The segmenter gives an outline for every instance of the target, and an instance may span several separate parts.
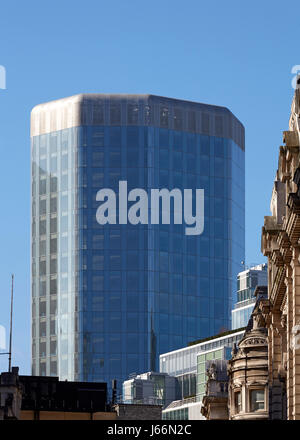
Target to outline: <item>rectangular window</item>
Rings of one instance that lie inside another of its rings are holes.
[[[50,262],[50,274],[54,274],[57,273],[57,259],[51,259]]]
[[[58,198],[54,197],[50,199],[50,210],[51,214],[53,212],[57,212],[57,199]]]
[[[54,319],[50,321],[50,335],[56,335],[56,320]]]
[[[57,231],[57,217],[54,217],[50,219],[50,233],[56,233]],[[45,225],[44,226],[45,232],[43,233],[46,233],[46,221],[44,221]],[[40,223],[41,225],[41,222]]]
[[[46,200],[44,199],[42,200],[40,200],[39,205],[39,214],[41,215],[46,214]]]
[[[40,322],[39,327],[39,336],[42,337],[46,337],[46,322]]]
[[[46,234],[46,220],[40,220],[39,225],[39,234],[41,235]]]
[[[261,390],[251,390],[250,393],[250,405],[251,411],[253,411],[264,410],[265,406],[264,399],[264,389],[259,389]]]
[[[46,180],[44,179],[45,180],[40,180],[39,193],[41,195],[47,194],[46,193]]]
[[[50,282],[50,295],[56,295],[57,293],[57,279],[55,278],[56,279],[51,279]]]
[[[57,192],[57,177],[50,177],[50,192]]]
[[[57,361],[52,361],[51,359],[50,366],[50,375],[52,376],[56,376],[57,374]]]
[[[39,316],[41,317],[45,317],[46,315],[46,301],[40,301],[39,306]]]
[[[39,266],[39,272],[40,276],[42,275],[46,275],[46,261],[40,261]]]
[[[41,344],[40,342],[39,348],[40,354],[39,352],[40,356],[41,357],[45,357],[46,355],[46,344],[47,343],[43,342]]]
[[[50,242],[50,253],[53,254],[53,253],[57,253],[57,239],[55,238],[53,239],[51,239]]]
[[[236,413],[239,413],[240,412],[242,408],[241,403],[241,393],[242,392],[238,391],[234,393],[235,410]]]
[[[40,280],[39,287],[39,296],[45,296],[46,294],[46,281],[44,280]]]
[[[51,299],[50,304],[50,313],[51,315],[55,315],[57,312],[57,303],[56,299]]]
[[[46,254],[46,240],[41,240],[39,244],[39,252],[40,256],[45,256]]]

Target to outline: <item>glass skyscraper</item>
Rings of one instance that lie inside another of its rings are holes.
[[[31,120],[32,182],[32,373],[38,375],[58,375],[62,380],[107,381],[116,378],[121,383],[131,373],[158,370],[158,354],[184,347],[191,340],[207,337],[231,327],[231,308],[236,299],[235,283],[244,255],[244,127],[227,108],[149,95],[121,95],[83,94],[39,105],[32,110]],[[120,224],[117,217],[115,224],[99,224],[95,216],[100,204],[95,195],[102,188],[114,189],[117,199],[120,181],[127,181],[128,191],[138,187],[150,193],[151,189],[192,189],[204,189],[204,232],[198,235],[186,235],[186,224],[174,224],[172,215],[170,224],[150,224]]]

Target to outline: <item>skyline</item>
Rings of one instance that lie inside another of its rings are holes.
[[[289,28],[284,30],[284,41],[280,30],[284,8],[269,2],[239,6],[237,2],[217,3],[218,7],[192,1],[189,9],[182,6],[181,2],[151,3],[133,1],[125,6],[122,2],[88,2],[82,7],[70,2],[63,4],[53,2],[42,9],[38,2],[30,1],[23,5],[17,5],[19,15],[15,13],[15,2],[2,6],[3,13],[0,18],[1,51],[0,62],[6,69],[6,90],[0,89],[0,141],[4,167],[1,174],[1,199],[3,203],[1,222],[1,297],[0,324],[8,328],[9,314],[10,274],[15,273],[15,317],[13,346],[14,350],[13,364],[21,366],[21,372],[30,373],[30,189],[29,118],[31,109],[37,104],[83,92],[128,93],[151,93],[228,107],[244,123],[246,134],[246,264],[266,262],[260,251],[260,233],[264,215],[269,215],[269,201],[277,165],[278,146],[282,143],[281,131],[288,128],[288,119],[293,92],[291,82],[294,75],[291,69],[300,61],[295,58],[298,3],[290,2]],[[157,69],[149,71],[149,55]],[[0,366],[5,368],[8,362],[0,357]],[[105,16],[99,29],[98,15]],[[76,57],[78,49],[81,55],[81,64]],[[210,19],[198,21],[201,14]],[[86,34],[78,33],[77,29],[84,29]],[[163,45],[160,37],[162,32],[165,40]],[[53,23],[57,25],[54,32],[51,27]],[[114,13],[117,5],[119,14]]]

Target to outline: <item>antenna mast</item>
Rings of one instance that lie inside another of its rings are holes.
[[[11,372],[11,366],[12,348],[12,330],[13,312],[13,294],[14,280],[14,276],[12,273],[11,295],[11,305],[10,324],[10,332],[9,347],[9,351],[8,356],[9,354],[9,366],[8,371]]]

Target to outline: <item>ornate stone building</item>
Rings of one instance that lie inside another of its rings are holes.
[[[269,418],[269,398],[268,375],[268,342],[266,324],[261,309],[268,301],[267,296],[267,286],[257,286],[255,292],[256,302],[243,337],[237,346],[235,345],[232,351],[232,357],[228,362],[221,360],[207,361],[207,376],[206,393],[203,398],[201,412],[204,417],[209,420],[218,419],[242,420],[248,419],[257,420]]]
[[[289,130],[283,133],[284,146],[280,146],[278,166],[271,199],[271,216],[265,217],[262,232],[262,253],[268,257],[268,301],[261,304],[260,308],[265,320],[268,331],[268,358],[270,419],[279,419],[300,420],[300,158],[299,154],[300,136],[300,90],[296,89],[292,104],[289,126]],[[298,88],[300,83],[298,78]]]
[[[18,367],[13,367],[11,372],[5,372],[0,374],[0,420],[11,420],[20,418],[22,397],[22,391],[20,381],[19,383]]]
[[[266,302],[262,291],[266,291],[267,287],[261,286],[256,289],[257,300],[246,330],[245,334],[238,346],[234,348],[231,359],[228,363],[228,378],[229,382],[228,393],[229,420],[251,419],[257,420],[262,419],[268,419],[269,415],[268,398],[268,349],[267,332],[264,319],[260,309],[260,305]]]

